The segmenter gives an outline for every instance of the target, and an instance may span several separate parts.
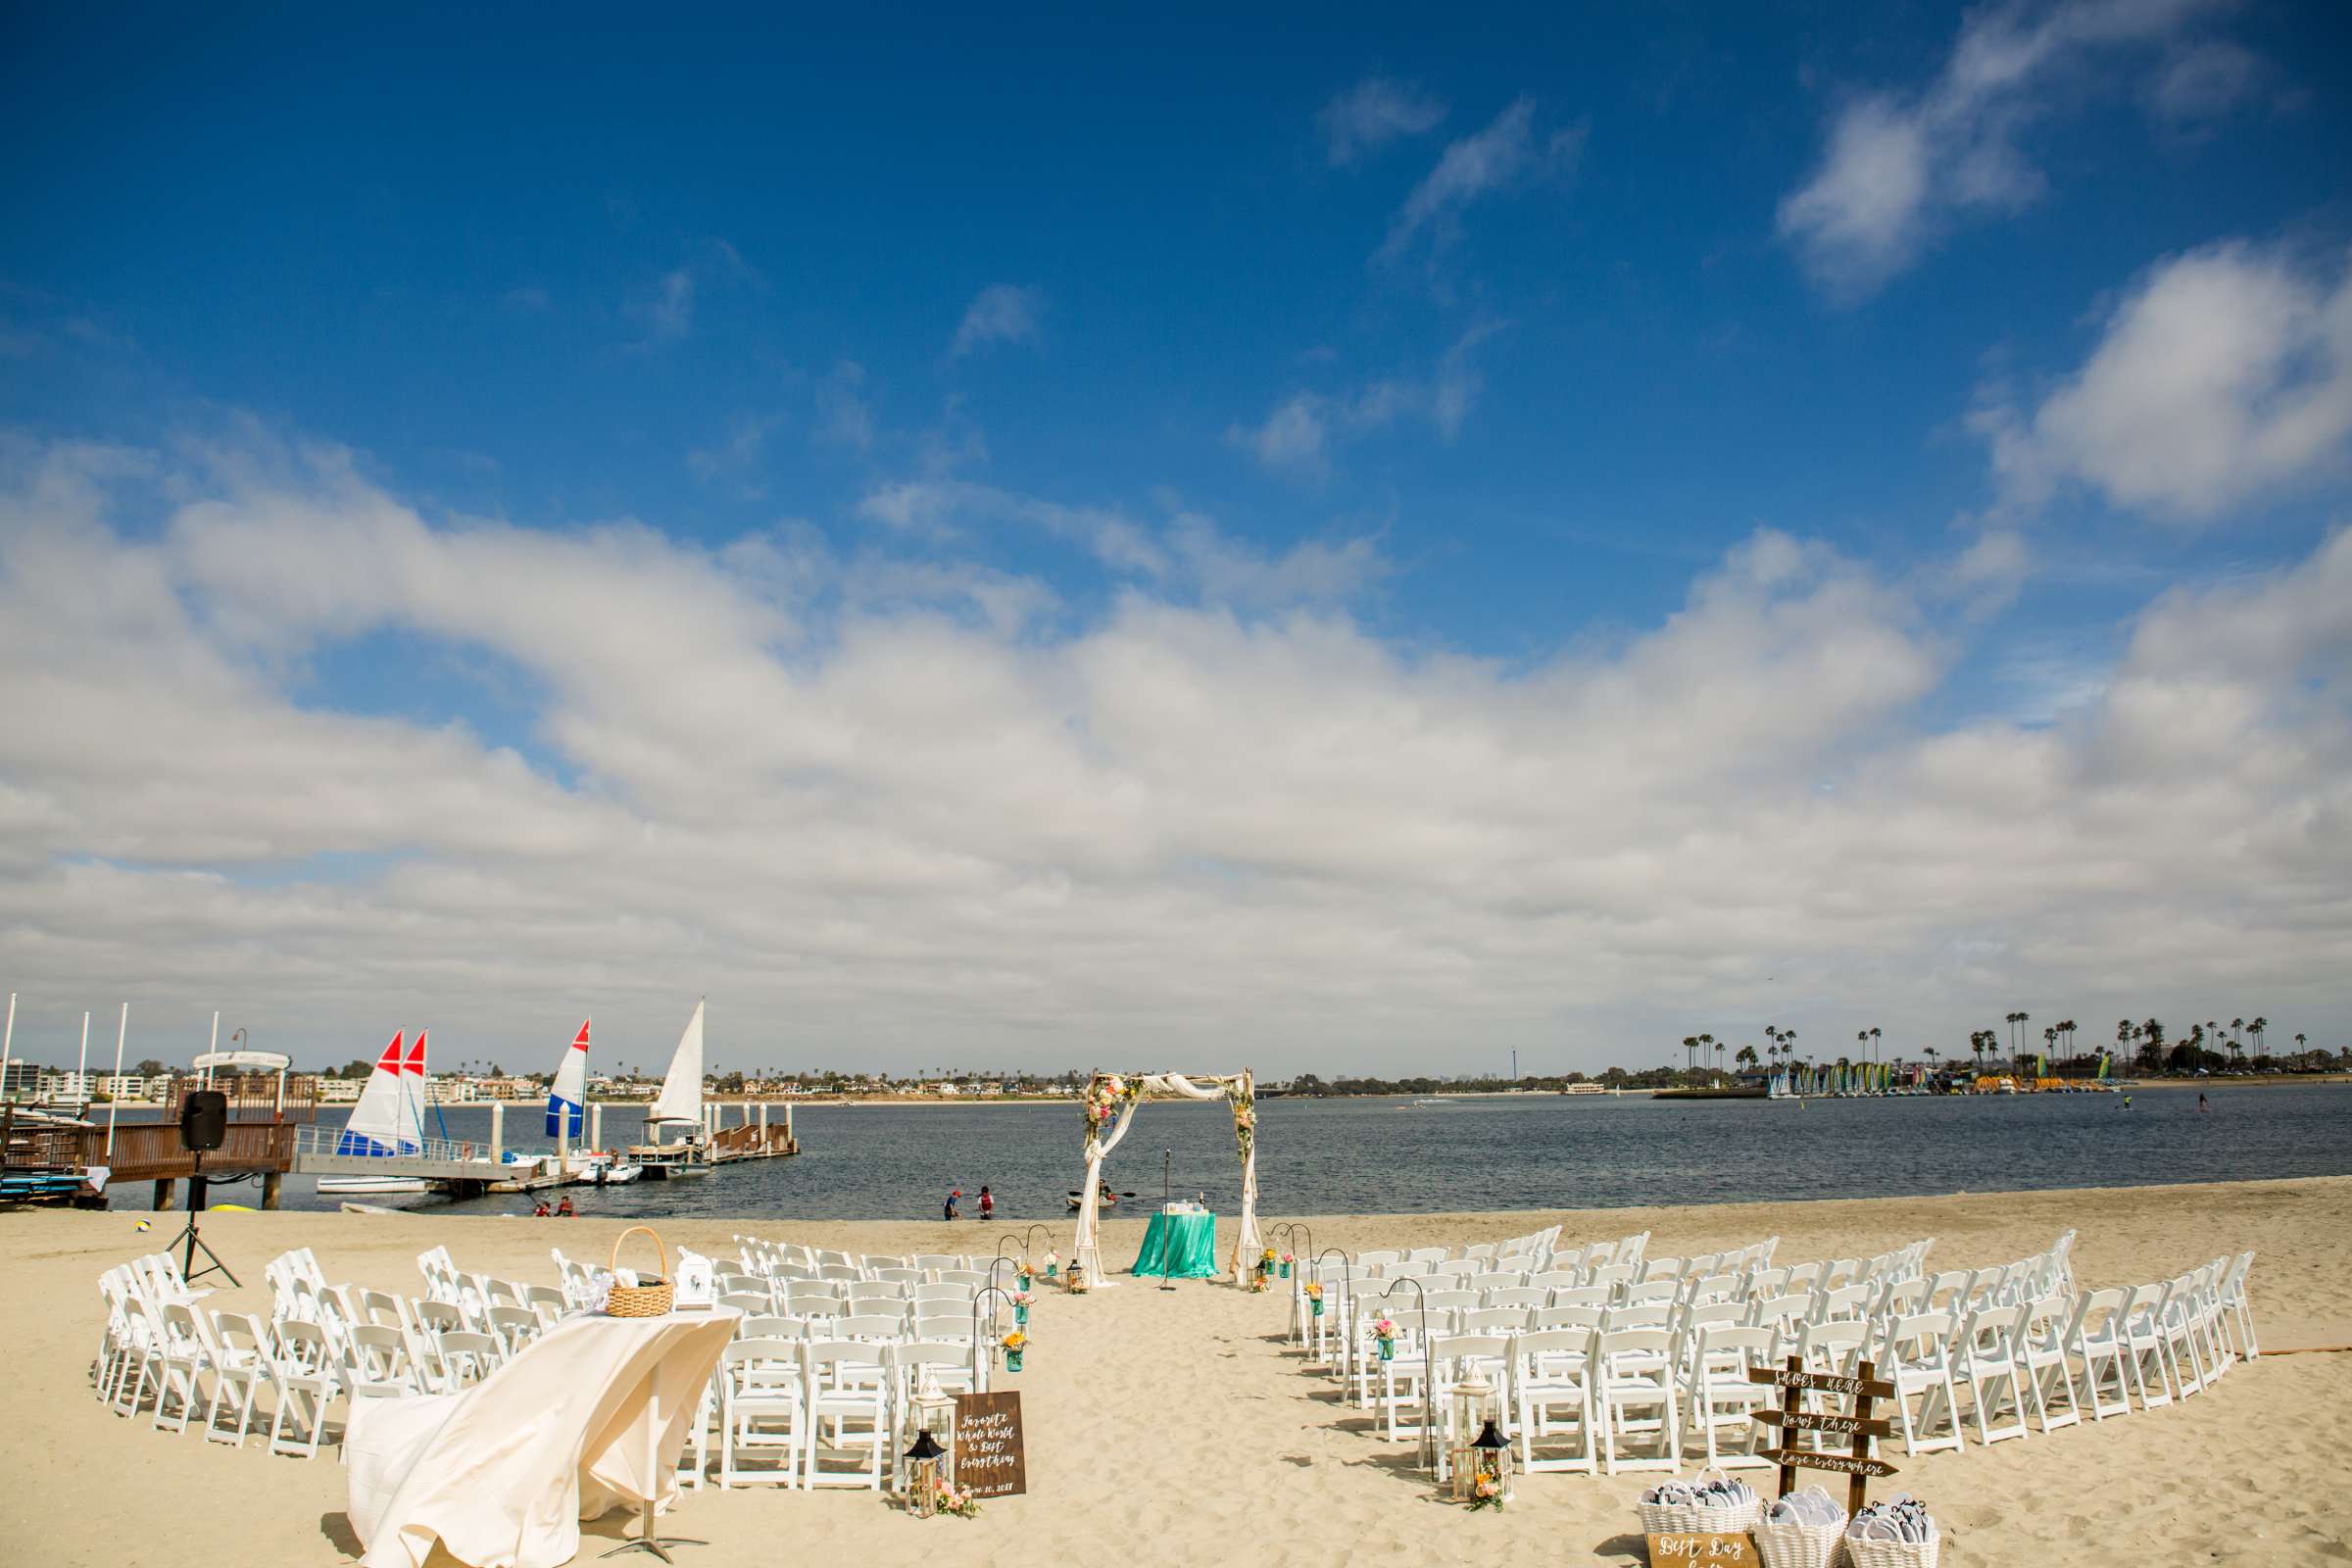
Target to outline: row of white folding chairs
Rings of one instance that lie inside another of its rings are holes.
[[[1899,1385],[1899,1423],[1910,1452],[1964,1447],[1965,1430],[1956,1391],[1969,1389],[1981,1444],[2028,1436],[2030,1416],[2044,1433],[2089,1418],[2099,1422],[2155,1407],[2192,1396],[2259,1350],[2247,1291],[2253,1253],[2214,1261],[2165,1282],[2046,1297],[2037,1301],[1980,1305],[1961,1315],[1939,1310],[1897,1319],[1885,1328],[1873,1370]]]
[[[987,1392],[991,1355],[967,1343],[905,1340],[884,1342],[757,1336],[736,1339],[726,1348],[690,1431],[685,1479],[698,1488],[707,1473],[721,1487],[763,1484],[803,1487],[852,1486],[878,1490],[900,1486],[894,1459],[913,1415],[913,1396],[926,1381],[946,1394]],[[710,1438],[714,1427],[718,1438],[718,1467],[710,1471]]]
[[[787,1313],[746,1313],[738,1329],[738,1337],[782,1338],[796,1340],[848,1340],[879,1344],[906,1339],[969,1343],[977,1337],[986,1339],[997,1318],[978,1319],[968,1306],[932,1313],[909,1309],[826,1316],[808,1316]]]

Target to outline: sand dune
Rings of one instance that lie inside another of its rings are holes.
[[[1469,1515],[1435,1501],[1406,1446],[1392,1446],[1283,1348],[1284,1300],[1193,1282],[1170,1294],[1134,1281],[1085,1298],[1045,1298],[1027,1371],[1007,1381],[1024,1395],[1032,1495],[990,1503],[979,1520],[912,1520],[866,1494],[708,1490],[688,1495],[674,1525],[711,1544],[680,1550],[683,1568],[724,1568],[788,1560],[1030,1565],[1082,1554],[1130,1565],[1239,1560],[1268,1565],[1473,1560],[1641,1561],[1632,1501],[1649,1478],[1531,1477],[1506,1514]],[[1944,1524],[1951,1565],[2007,1565],[2104,1561],[2329,1563],[2352,1560],[2352,1510],[2341,1478],[2352,1441],[2352,1355],[2266,1355],[2192,1401],[2120,1421],[1896,1464]],[[169,1233],[135,1234],[136,1213],[0,1215],[9,1267],[0,1281],[12,1407],[0,1523],[9,1560],[49,1568],[342,1563],[353,1557],[340,1466],[240,1451],[116,1418],[90,1397],[87,1367],[100,1326],[96,1273]],[[1494,1239],[1556,1222],[1590,1240],[1653,1229],[1653,1254],[1713,1250],[1777,1232],[1784,1261],[1870,1252],[1933,1234],[1939,1267],[2007,1261],[2076,1227],[2078,1272],[2086,1285],[2143,1283],[2227,1251],[2255,1247],[2254,1302],[2265,1349],[2352,1345],[2352,1177],[2188,1187],[1601,1211],[1315,1219],[1317,1245],[1362,1248]],[[261,1265],[286,1247],[312,1246],[331,1276],[416,1294],[415,1253],[444,1242],[466,1267],[552,1283],[548,1247],[593,1255],[621,1228],[617,1222],[281,1213],[210,1216],[207,1236],[248,1282],[228,1298],[265,1309]],[[664,1236],[724,1256],[737,1230],[869,1250],[984,1250],[1006,1225],[794,1223],[737,1220],[664,1224]],[[1105,1257],[1132,1258],[1141,1221],[1106,1226]],[[586,1529],[582,1562],[621,1532],[617,1514]]]

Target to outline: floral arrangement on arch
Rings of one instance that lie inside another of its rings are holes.
[[[1125,1078],[1115,1074],[1105,1074],[1090,1081],[1084,1102],[1089,1141],[1098,1141],[1106,1137],[1124,1110],[1133,1106],[1142,1096],[1143,1084],[1141,1077]]]
[[[1235,1077],[1226,1083],[1226,1097],[1231,1106],[1238,1149],[1241,1157],[1246,1161],[1251,1156],[1254,1139],[1255,1112],[1253,1088],[1246,1077]]]

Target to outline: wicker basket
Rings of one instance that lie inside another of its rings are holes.
[[[1835,1521],[1827,1524],[1776,1523],[1769,1518],[1770,1507],[1762,1508],[1752,1531],[1763,1568],[1835,1568],[1844,1560],[1840,1553],[1840,1542],[1849,1519],[1841,1505]],[[1807,1491],[1824,1492],[1819,1487]]]
[[[631,1226],[614,1239],[610,1265],[617,1276],[618,1244],[632,1234],[644,1233],[654,1240],[661,1259],[662,1274],[633,1286],[614,1282],[610,1288],[606,1310],[609,1317],[637,1318],[663,1316],[672,1309],[675,1284],[667,1278],[668,1267],[665,1248],[657,1233],[647,1226]]]
[[[1644,1534],[1679,1533],[1733,1533],[1752,1530],[1761,1516],[1763,1504],[1759,1497],[1740,1506],[1704,1506],[1686,1504],[1657,1504],[1637,1502],[1636,1506]],[[1700,1471],[1692,1480],[1700,1483],[1728,1479],[1724,1471],[1712,1467]]]
[[[1940,1545],[1940,1532],[1936,1531],[1925,1543],[1916,1543],[1841,1538],[1845,1563],[1854,1568],[1937,1568]]]

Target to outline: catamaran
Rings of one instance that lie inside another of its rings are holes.
[[[421,1030],[412,1051],[403,1056],[404,1032],[397,1032],[384,1050],[337,1141],[335,1154],[386,1158],[420,1153],[423,1145],[422,1116],[426,1037]],[[319,1177],[318,1187],[321,1195],[423,1193],[427,1183],[416,1177],[353,1175]]]
[[[699,1000],[667,1069],[661,1094],[645,1117],[645,1143],[629,1147],[628,1155],[650,1177],[706,1175],[710,1167],[704,1134],[702,1090],[704,1048],[705,1003]],[[678,1130],[678,1142],[662,1141],[664,1130]]]

